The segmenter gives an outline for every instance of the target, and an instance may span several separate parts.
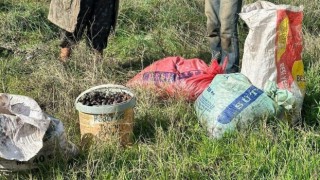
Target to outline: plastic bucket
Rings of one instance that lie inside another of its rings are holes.
[[[132,138],[134,118],[134,113],[133,109],[136,102],[136,98],[133,93],[130,89],[124,86],[111,84],[105,84],[107,85],[102,85],[91,88],[81,93],[77,98],[75,102],[75,106],[79,113],[80,128],[81,136],[83,137],[87,135],[93,135],[97,137],[102,140],[107,141],[118,142],[122,145],[128,145],[132,144]],[[87,93],[96,91],[101,92],[124,92],[130,95],[132,98],[124,102],[113,105],[108,105],[90,106],[84,105],[78,101],[80,98]]]

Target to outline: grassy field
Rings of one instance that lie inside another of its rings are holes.
[[[220,140],[213,140],[207,137],[205,131],[198,122],[192,104],[172,99],[158,100],[151,92],[137,91],[138,102],[135,109],[134,146],[125,149],[111,144],[100,144],[83,151],[71,163],[60,159],[35,171],[11,174],[9,178],[24,179],[320,179],[320,30],[320,0],[279,0],[273,2],[305,6],[303,27],[304,37],[304,45],[303,58],[305,65],[307,88],[303,112],[303,121],[300,126],[293,127],[284,122],[276,121],[257,120],[256,126],[246,131],[235,133]],[[68,64],[63,66],[58,60],[59,46],[59,29],[46,19],[50,0],[0,0],[0,92],[25,95],[34,98],[46,112],[61,120],[64,124],[69,140],[80,146],[80,135],[77,111],[74,106],[74,99],[83,91],[95,85],[111,83],[124,84],[139,71],[154,61],[169,56],[181,56],[187,58],[199,57],[209,63],[210,57],[208,43],[205,37],[205,29],[204,0],[138,0],[134,1],[122,0],[116,33],[112,35],[102,64],[93,64],[93,56],[84,43],[80,42]],[[240,21],[240,34],[241,52],[247,32],[244,23]],[[245,4],[253,1],[245,0]]]

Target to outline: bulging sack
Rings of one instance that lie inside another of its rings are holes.
[[[236,73],[232,74],[220,74],[215,77],[209,86],[197,99],[194,106],[199,121],[207,130],[210,137],[215,138],[220,138],[227,132],[235,131],[236,127],[246,128],[249,124],[264,118],[275,116],[280,110],[280,106],[262,90],[252,85],[246,77],[240,73]],[[288,104],[284,102],[290,101],[290,94],[285,94],[285,96],[279,99],[283,100],[282,104]],[[277,94],[270,91],[270,94]]]
[[[32,99],[28,97],[24,96],[7,94],[0,94],[0,134],[1,132],[0,141],[1,141],[0,148],[0,158],[10,160],[27,161],[37,154],[40,149],[42,148],[43,144],[42,140],[47,129],[50,123],[50,119],[43,113],[41,109],[36,102]]]
[[[19,171],[37,168],[39,164],[48,163],[60,152],[66,158],[75,156],[78,152],[77,147],[72,143],[67,141],[67,138],[65,134],[63,125],[59,120],[52,117],[43,112],[37,103],[31,98],[25,96],[8,94],[0,94],[0,142],[1,140],[0,149],[0,171]]]
[[[301,110],[305,92],[305,87],[304,68],[302,60],[302,48],[303,44],[302,31],[303,8],[287,5],[276,5],[272,3],[264,1],[260,1],[244,6],[241,13],[238,15],[245,21],[249,28],[249,32],[245,41],[241,72],[242,73],[249,78],[253,85],[261,89],[264,89],[268,81],[275,81],[280,89],[284,89],[292,92],[295,98],[295,102],[291,117],[293,123],[297,122],[300,118]]]
[[[155,92],[160,96],[164,96],[181,97],[188,100],[195,100],[203,91],[210,83],[216,74],[220,74],[224,73],[224,67],[226,66],[220,67],[217,61],[213,60],[210,66],[200,59],[195,58],[193,59],[185,59],[181,57],[168,57],[163,59],[159,60],[147,67],[130,80],[128,81],[127,86],[135,88],[136,87],[141,87],[145,88],[150,89]]]

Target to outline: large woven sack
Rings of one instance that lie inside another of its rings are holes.
[[[305,92],[305,87],[304,68],[302,60],[302,49],[303,45],[302,30],[303,8],[287,5],[278,5],[265,1],[257,1],[257,2],[244,6],[239,16],[245,21],[249,28],[249,32],[245,41],[241,72],[242,73],[249,78],[253,85],[261,89],[264,89],[268,81],[275,81],[280,89],[285,89],[293,93],[295,100],[293,111],[289,113],[292,116],[288,116],[290,121],[294,123],[298,122],[301,117],[301,110]]]
[[[218,64],[217,60],[213,60],[209,66],[202,60],[197,58],[190,59],[186,59],[176,56],[178,57],[168,57],[159,60],[150,65],[144,69],[134,77],[128,81],[127,86],[135,88],[140,87],[150,90],[154,92],[158,95],[164,97],[166,96],[177,97],[188,100],[193,101],[197,98],[210,83],[215,76],[215,75],[224,73],[224,69],[226,65],[226,62],[222,67]]]
[[[217,138],[221,138],[225,133],[234,131],[238,128],[245,129],[252,123],[255,123],[264,118],[274,117],[284,110],[292,108],[292,95],[289,91],[276,89],[276,84],[268,83],[268,90],[264,91],[252,85],[246,76],[240,73],[235,73],[233,74],[218,74],[213,80],[209,86],[197,99],[194,106],[199,121],[207,130],[210,137]]]
[[[29,97],[19,95],[5,94],[0,93],[0,167],[0,171],[18,171],[36,168],[41,164],[49,163],[59,154],[63,155],[65,159],[75,156],[78,152],[77,147],[72,143],[68,141],[64,129],[62,122],[50,116],[43,112],[36,101]]]

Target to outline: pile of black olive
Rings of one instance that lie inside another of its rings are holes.
[[[78,102],[82,103],[83,105],[90,106],[108,105],[112,105],[124,102],[130,100],[132,97],[128,94],[124,92],[106,92],[94,91],[85,94],[81,97],[79,98]]]

